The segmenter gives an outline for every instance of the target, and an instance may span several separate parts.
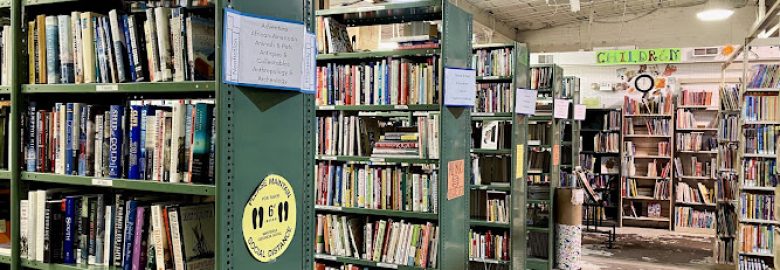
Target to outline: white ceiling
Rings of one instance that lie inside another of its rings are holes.
[[[481,9],[493,14],[497,20],[502,21],[522,31],[558,26],[580,21],[603,21],[618,22],[649,14],[660,8],[693,6],[703,4],[706,0],[580,0],[582,9],[578,12],[571,12],[568,0],[459,0],[467,1]]]

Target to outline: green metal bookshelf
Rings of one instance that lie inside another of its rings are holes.
[[[518,160],[523,163],[526,158],[525,151],[527,132],[527,116],[514,114],[515,102],[514,95],[501,97],[512,106],[503,110],[495,110],[483,108],[476,104],[471,113],[471,124],[493,122],[506,123],[511,127],[505,135],[510,136],[509,146],[500,141],[497,148],[491,149],[474,148],[474,143],[481,138],[481,134],[472,134],[472,163],[474,158],[491,157],[501,158],[501,163],[507,165],[507,179],[491,179],[498,182],[475,183],[475,173],[481,169],[472,165],[469,184],[471,196],[470,203],[470,210],[487,209],[488,193],[503,195],[509,195],[508,200],[504,200],[505,208],[508,213],[508,222],[496,222],[486,221],[486,217],[474,217],[471,212],[470,230],[484,235],[488,231],[494,234],[507,233],[509,246],[508,258],[484,258],[468,255],[469,269],[481,269],[498,267],[497,269],[524,269],[525,248],[524,225],[525,215],[525,200],[523,183],[525,176],[525,166],[518,166]],[[495,44],[474,45],[475,60],[478,52],[489,53],[493,51],[507,53],[511,62],[510,68],[511,72],[510,76],[480,76],[479,71],[477,78],[477,96],[487,96],[487,90],[481,90],[481,84],[506,84],[512,93],[518,88],[526,88],[528,84],[529,53],[525,44],[517,43]],[[477,198],[484,198],[484,201],[477,201]],[[500,94],[493,93],[492,97]],[[473,245],[470,240],[469,246]]]
[[[467,235],[469,223],[467,212],[462,211],[469,206],[468,186],[464,183],[463,196],[448,198],[448,163],[463,161],[464,182],[470,170],[468,141],[470,112],[468,108],[445,106],[438,101],[434,104],[406,105],[345,105],[317,104],[315,113],[317,117],[338,114],[354,116],[359,118],[396,119],[412,119],[416,116],[427,115],[437,115],[439,124],[438,141],[440,146],[438,158],[432,159],[379,157],[365,156],[339,156],[319,155],[311,160],[326,166],[337,166],[355,164],[401,168],[406,171],[435,167],[438,177],[436,186],[438,207],[436,212],[421,212],[351,208],[311,203],[314,211],[311,216],[332,214],[374,221],[385,220],[419,222],[431,222],[438,227],[436,269],[465,270],[468,266],[467,259],[468,250]],[[471,47],[462,44],[470,44],[472,30],[471,15],[446,0],[425,0],[364,7],[342,7],[318,10],[314,16],[324,19],[335,20],[349,27],[429,21],[442,21],[438,49],[403,49],[387,51],[368,51],[317,55],[318,66],[334,63],[344,63],[357,64],[373,60],[436,57],[442,67],[455,68],[466,68],[470,67]],[[351,265],[383,269],[435,269],[369,260],[359,255],[355,257],[334,256],[329,254],[315,253],[311,258],[318,263],[333,265]],[[447,91],[439,78],[437,92],[440,98]],[[315,245],[315,239],[307,239],[307,246]],[[441,68],[435,74],[441,78],[445,69]],[[309,179],[314,185],[315,176]]]
[[[553,195],[557,187],[560,187],[561,169],[562,145],[564,145],[564,124],[569,119],[554,119],[553,114],[555,110],[554,99],[561,96],[563,75],[563,69],[559,66],[552,64],[531,65],[531,82],[530,89],[538,91],[536,115],[529,119],[529,129],[528,148],[527,171],[525,193],[528,209],[525,231],[528,237],[526,254],[525,269],[535,269],[542,270],[554,268],[555,221],[553,210],[555,208]],[[541,76],[541,70],[545,70],[551,86],[533,85]],[[541,164],[534,165],[536,159],[541,159]]]
[[[620,148],[621,137],[621,125],[620,120],[621,110],[618,108],[588,108],[586,111],[586,118],[583,122],[580,130],[582,141],[581,140],[580,164],[587,172],[588,178],[592,177],[599,180],[590,183],[596,193],[600,195],[602,202],[595,207],[595,209],[587,208],[590,211],[594,211],[597,213],[587,213],[585,219],[595,223],[600,215],[605,220],[617,223],[619,212],[618,202],[617,200],[620,196],[620,170],[619,166],[621,154]],[[617,137],[617,141],[612,143],[614,143],[617,151],[610,150],[608,145],[605,145],[601,142],[604,149],[597,148],[596,137],[601,141],[602,136],[610,136]],[[617,127],[610,126],[610,116],[615,114],[618,116],[616,120]],[[609,165],[612,165],[611,169],[616,171],[610,171]],[[607,171],[602,171],[602,166]],[[615,162],[610,163],[611,159]],[[590,163],[587,159],[591,159]]]
[[[91,1],[75,0],[2,0],[0,9],[10,9],[10,23],[12,31],[10,85],[0,87],[0,96],[9,96],[12,101],[10,123],[11,136],[9,169],[0,171],[0,178],[10,181],[11,190],[11,256],[0,256],[0,264],[6,264],[11,269],[73,270],[86,269],[117,269],[109,266],[54,264],[29,260],[20,256],[20,201],[26,197],[27,188],[68,187],[85,189],[87,194],[99,190],[144,194],[150,193],[198,196],[215,202],[216,222],[215,269],[307,269],[313,265],[313,257],[308,240],[312,238],[314,209],[312,200],[313,188],[308,180],[312,178],[314,145],[313,138],[314,100],[312,96],[302,93],[234,86],[222,82],[222,49],[223,13],[227,7],[249,14],[302,22],[313,33],[313,8],[310,0],[279,1],[213,0],[213,5],[207,8],[215,18],[216,79],[209,81],[179,82],[150,82],[103,84],[26,84],[27,63],[26,56],[26,21],[49,8],[60,14],[71,11],[92,11]],[[104,99],[125,101],[131,98],[156,98],[215,98],[218,115],[217,121],[216,172],[214,185],[172,183],[26,172],[22,172],[21,129],[20,117],[32,99]],[[271,173],[285,176],[297,194],[296,237],[286,252],[270,263],[261,263],[252,257],[241,238],[241,213],[235,213],[242,208],[263,177]],[[98,12],[103,12],[105,6],[101,1]],[[118,4],[109,8],[123,8]]]

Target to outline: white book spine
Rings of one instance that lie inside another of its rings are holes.
[[[152,223],[152,231],[153,243],[155,252],[156,268],[158,270],[165,270],[164,246],[163,233],[163,221],[161,205],[154,205],[151,207],[152,213],[151,217]]]
[[[103,169],[102,171],[103,166],[102,162],[103,152],[104,122],[103,115],[99,114],[95,116],[96,131],[94,143],[95,154],[94,155],[94,173],[95,177],[103,177]]]
[[[94,47],[95,37],[93,17],[90,12],[80,13],[81,17],[82,52],[83,61],[82,63],[84,83],[96,83],[95,56],[95,49]]]
[[[103,261],[99,263],[102,265],[109,265],[113,257],[111,255],[111,250],[113,246],[113,242],[111,241],[111,237],[113,233],[112,222],[114,217],[112,212],[114,207],[108,204],[105,208],[104,221],[105,219],[104,226],[104,243],[103,250],[97,252],[103,252]]]
[[[147,59],[148,64],[149,62],[149,73],[151,77],[150,80],[153,82],[162,81],[162,76],[160,68],[159,54],[160,54],[158,46],[157,35],[154,11],[153,9],[146,9],[146,17],[147,19],[144,23],[144,31],[146,43]]]
[[[33,190],[28,192],[28,197],[29,217],[27,226],[28,228],[28,259],[33,260],[37,259],[36,253],[37,249],[36,244],[37,244],[37,240],[35,236],[37,232],[37,219],[38,219],[36,203],[37,203],[37,192]]]
[[[57,16],[59,28],[59,56],[61,68],[60,73],[61,77],[59,82],[64,83],[73,83],[74,77],[74,70],[73,51],[70,49],[73,43],[73,39],[71,25],[71,20],[70,15],[61,15]]]
[[[45,190],[38,190],[36,195],[35,210],[36,215],[35,240],[36,242],[35,249],[36,247],[35,256],[36,261],[43,261],[44,257],[44,244],[45,226],[44,222],[45,218],[45,211],[46,199],[45,201],[47,195]]]
[[[127,50],[126,48],[124,34],[122,30],[118,15],[116,9],[109,11],[109,18],[111,35],[112,41],[112,45],[115,61],[117,78],[118,82],[126,82],[128,78],[128,70],[125,70],[126,65],[125,60]]]
[[[178,212],[176,211],[169,211],[169,222],[171,233],[172,247],[173,249],[174,267],[175,270],[185,270],[183,254],[181,249],[182,245],[180,229],[179,225]]]
[[[80,12],[75,11],[71,13],[71,37],[72,41],[71,48],[71,53],[73,58],[74,76],[74,80],[76,84],[84,83],[83,64],[83,58],[82,45],[83,41],[82,39],[81,16]]]
[[[20,236],[20,258],[28,258],[29,240],[29,236],[30,212],[29,197],[28,200],[20,200],[20,226],[19,230]]]
[[[183,100],[182,100],[173,106],[172,132],[171,136],[170,159],[170,182],[181,182],[184,177],[185,165],[180,163],[184,163],[184,129],[185,105]]]
[[[169,27],[170,8],[158,7],[154,9],[155,17],[155,22],[157,33],[157,41],[159,50],[160,68],[162,77],[161,81],[171,81],[173,74],[173,70],[172,51],[170,37],[171,39],[170,26]]]

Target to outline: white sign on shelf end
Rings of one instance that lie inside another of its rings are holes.
[[[536,102],[538,91],[536,90],[523,89],[517,88],[515,95],[515,110],[516,114],[533,115],[535,114],[536,106]]]
[[[474,69],[451,68],[445,68],[444,73],[444,105],[448,106],[465,107],[473,107],[476,99],[476,73]]]

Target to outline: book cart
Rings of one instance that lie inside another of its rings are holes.
[[[470,185],[470,197],[469,269],[481,269],[485,267],[503,269],[518,269],[523,267],[525,241],[524,234],[511,233],[523,231],[524,225],[525,207],[513,207],[517,205],[524,205],[525,197],[517,194],[524,194],[524,169],[522,163],[525,159],[524,153],[527,133],[527,116],[514,114],[515,100],[514,94],[517,88],[524,88],[528,83],[528,51],[524,44],[515,43],[511,44],[490,44],[474,46],[475,58],[473,66],[477,69],[477,104],[472,110],[472,169]],[[497,144],[490,142],[486,144],[484,140],[491,135],[485,127],[497,127],[500,134],[494,134]],[[487,245],[484,240],[501,241]]]
[[[554,265],[554,259],[555,223],[553,214],[555,189],[560,186],[561,174],[561,150],[564,139],[564,123],[567,119],[553,119],[554,97],[561,97],[563,69],[556,65],[544,64],[531,66],[530,89],[538,91],[536,114],[529,118],[528,159],[526,175],[526,194],[527,200],[526,231],[528,236],[526,269],[552,269]]]
[[[342,7],[316,11],[318,19],[335,21],[350,27],[422,21],[440,21],[439,48],[381,51],[364,51],[317,55],[318,69],[386,60],[388,64],[396,60],[406,63],[427,63],[436,67],[429,78],[434,88],[432,102],[391,102],[335,101],[327,95],[318,101],[316,112],[320,138],[329,133],[330,123],[347,119],[367,128],[375,123],[382,128],[360,133],[372,137],[378,144],[384,140],[393,140],[393,130],[409,135],[412,129],[417,129],[417,135],[403,136],[395,139],[405,140],[417,136],[424,139],[419,151],[426,151],[419,157],[385,155],[370,144],[361,145],[359,149],[328,149],[329,140],[318,143],[314,180],[319,194],[313,203],[318,227],[324,223],[343,224],[344,239],[355,240],[355,244],[341,249],[327,241],[323,242],[307,241],[308,245],[317,245],[313,258],[318,266],[337,267],[347,265],[376,268],[401,269],[467,269],[469,216],[468,215],[469,196],[465,179],[470,172],[469,146],[470,108],[443,106],[441,97],[447,93],[442,80],[446,68],[469,68],[472,54],[470,43],[472,31],[471,15],[447,1],[436,0],[389,4],[367,8]],[[349,192],[340,192],[330,189],[328,185],[348,178],[331,177],[330,170],[351,171],[363,174],[386,172],[384,181],[363,181],[367,185],[383,186],[379,194],[398,199],[387,203],[372,204],[361,201],[361,197],[371,200],[373,192],[359,193],[356,201]],[[408,235],[411,249],[384,250],[372,247],[365,248],[366,242],[375,244],[382,241],[405,241]],[[396,231],[406,228],[407,234],[388,235],[390,240],[363,234],[366,229],[382,230],[386,225]],[[412,185],[416,183],[415,196],[425,197],[413,201],[403,199]],[[427,250],[420,256],[415,258],[413,250]],[[328,75],[319,74],[327,80]]]

